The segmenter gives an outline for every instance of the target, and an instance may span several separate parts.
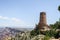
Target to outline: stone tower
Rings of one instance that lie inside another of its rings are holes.
[[[46,31],[46,30],[50,30],[49,26],[47,24],[46,17],[46,13],[44,12],[40,12],[39,22],[37,26],[35,26],[41,30]]]
[[[38,26],[39,24],[41,28],[42,27],[45,25],[47,25],[46,18],[46,13],[45,12],[41,12],[40,14]]]

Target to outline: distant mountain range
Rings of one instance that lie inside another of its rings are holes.
[[[1,40],[1,38],[5,37],[6,36],[15,36],[17,32],[18,33],[24,33],[26,31],[30,31],[34,28],[12,28],[6,27],[4,28],[0,28],[0,39]]]

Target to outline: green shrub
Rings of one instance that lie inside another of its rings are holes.
[[[51,38],[49,36],[45,36],[43,40],[49,40]]]

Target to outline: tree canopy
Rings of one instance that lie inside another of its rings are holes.
[[[58,11],[60,11],[60,4],[58,7]]]

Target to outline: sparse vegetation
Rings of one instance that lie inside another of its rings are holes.
[[[32,30],[30,33],[31,36],[35,36],[40,34],[40,30]]]

